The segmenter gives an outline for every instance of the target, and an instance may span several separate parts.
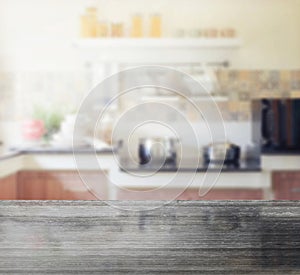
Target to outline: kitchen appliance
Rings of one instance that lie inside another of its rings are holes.
[[[145,138],[139,138],[138,150],[139,164],[144,165],[148,164],[151,165],[176,165],[178,143],[178,139],[170,137],[149,137]]]
[[[300,99],[263,99],[252,101],[252,133],[253,141],[260,144],[263,151],[278,151],[300,149]]]
[[[203,148],[203,155],[205,164],[211,163],[214,164],[230,164],[237,165],[239,164],[240,156],[240,147],[236,145],[229,142],[216,142],[218,143],[213,143],[208,145]]]

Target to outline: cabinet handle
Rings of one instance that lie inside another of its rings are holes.
[[[292,188],[291,191],[291,192],[295,193],[299,193],[300,191],[300,187],[294,187],[296,188]]]

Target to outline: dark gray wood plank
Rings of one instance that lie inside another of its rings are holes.
[[[64,274],[220,274],[300,274],[300,202],[236,202],[175,201],[161,207],[161,202],[146,201],[114,202],[116,208],[105,202],[97,201],[0,201],[0,274],[43,274],[47,273]],[[146,208],[157,208],[150,211],[142,210]]]

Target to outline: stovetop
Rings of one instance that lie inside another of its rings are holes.
[[[204,163],[199,163],[201,164],[196,167],[195,162],[190,164],[185,163],[185,164],[181,166],[169,164],[160,167],[151,165],[137,165],[139,164],[132,165],[128,165],[124,164],[120,166],[121,171],[125,172],[136,171],[146,171],[169,172],[207,172],[205,171],[214,172],[220,171],[225,172],[261,172],[260,160],[243,160],[236,164],[228,164],[224,165],[218,164],[210,164],[208,165]]]

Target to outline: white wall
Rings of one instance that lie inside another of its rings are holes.
[[[79,16],[86,6],[95,3],[99,9],[99,16],[112,20],[118,20],[129,22],[131,13],[140,12],[146,16],[154,12],[162,13],[164,25],[164,34],[171,37],[176,30],[184,28],[188,30],[197,28],[218,27],[235,27],[243,41],[243,46],[234,57],[232,65],[236,68],[259,69],[291,69],[300,67],[300,0],[187,0],[98,0],[93,1],[79,0],[0,0],[0,68],[10,69],[21,68],[73,69],[80,65],[77,52],[71,48],[71,41],[79,35]]]

